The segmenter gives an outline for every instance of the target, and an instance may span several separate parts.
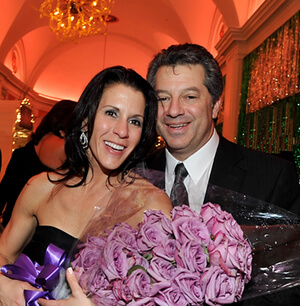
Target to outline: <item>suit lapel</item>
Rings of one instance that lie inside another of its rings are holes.
[[[244,182],[246,174],[246,170],[243,164],[245,157],[243,153],[236,144],[230,142],[221,136],[220,137],[220,141],[217,150],[212,169],[211,176],[210,174],[209,184],[215,185],[220,187],[238,192],[240,192]],[[155,180],[152,183],[161,189],[165,190],[165,168],[166,164],[165,149],[159,149],[155,154],[148,158],[146,163],[149,169],[153,169],[151,172],[151,177],[155,176]],[[206,203],[207,201],[206,197],[205,199]]]
[[[246,173],[246,169],[243,167],[242,163],[245,157],[243,153],[238,146],[230,142],[224,138],[220,136],[220,140],[219,144],[214,161],[209,181],[209,184],[211,184],[239,192],[243,185]]]

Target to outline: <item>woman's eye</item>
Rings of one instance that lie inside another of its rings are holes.
[[[132,124],[136,126],[142,126],[142,124],[140,120],[136,119],[132,119],[128,122],[130,122],[130,124]]]
[[[116,111],[112,110],[109,110],[105,111],[105,115],[106,114],[109,116],[113,117],[117,117],[117,115]]]

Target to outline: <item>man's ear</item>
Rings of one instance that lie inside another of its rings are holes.
[[[215,103],[213,106],[212,111],[212,119],[213,119],[217,118],[221,105],[221,98],[219,98]]]

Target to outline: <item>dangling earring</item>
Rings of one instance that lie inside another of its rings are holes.
[[[80,140],[80,144],[81,144],[83,149],[86,150],[88,147],[88,139],[85,133],[87,132],[83,131],[82,130],[79,140]]]

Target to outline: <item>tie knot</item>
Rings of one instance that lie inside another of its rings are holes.
[[[176,165],[175,170],[175,175],[179,177],[182,177],[184,179],[188,174],[188,172],[185,167],[183,163],[180,163]]]

